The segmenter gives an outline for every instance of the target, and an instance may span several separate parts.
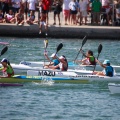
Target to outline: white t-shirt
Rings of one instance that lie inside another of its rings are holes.
[[[11,1],[15,3],[12,4],[12,7],[16,8],[20,8],[20,4],[21,0],[13,0]]]
[[[102,0],[102,6],[109,6],[107,5],[111,2],[108,0]]]
[[[69,4],[71,0],[64,0],[63,3],[63,10],[69,10]]]
[[[29,6],[29,10],[35,10],[35,4],[38,2],[35,0],[28,0]]]
[[[87,9],[88,1],[86,0],[81,1],[79,2],[80,6],[80,11],[87,11]]]
[[[69,9],[71,9],[73,11],[77,10],[77,6],[75,2],[71,1],[69,4]]]

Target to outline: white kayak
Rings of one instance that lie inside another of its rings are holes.
[[[71,72],[71,74],[67,72],[63,72],[53,71],[55,72],[51,71],[40,71],[42,72],[38,71],[27,71],[27,76],[33,76],[34,78],[34,76],[38,77],[36,76],[40,77],[45,76],[43,77],[48,77],[52,79],[56,78],[57,77],[64,79],[62,78],[68,78],[72,80],[80,80],[92,82],[94,81],[105,82],[105,81],[108,82],[112,82],[110,81],[114,82],[112,81],[120,82],[120,76],[114,75],[116,76],[111,77],[105,76],[91,75],[79,75],[75,73]]]
[[[74,69],[83,70],[91,70],[91,72],[94,68],[94,65],[79,65],[72,62],[68,62],[68,65],[70,69]],[[43,67],[44,62],[39,62],[25,61],[21,61],[20,64],[26,65],[32,67]],[[120,66],[112,65],[112,66],[115,70],[116,72],[120,72]],[[96,71],[102,71],[103,69],[100,65],[96,65]],[[45,64],[49,64],[49,62],[45,62]]]
[[[108,87],[109,89],[112,94],[115,94],[120,93],[120,84],[110,83],[109,82]]]
[[[13,69],[15,74],[24,74],[22,73],[26,74],[28,70],[32,70],[45,71],[54,71],[49,69],[45,69],[42,67],[33,67],[22,64],[15,64],[11,63],[11,65]],[[92,71],[85,70],[71,69],[67,69],[69,70],[65,73],[71,74],[71,72],[79,74],[92,74]],[[58,71],[60,72],[60,70],[55,70]],[[2,67],[1,63],[0,66],[1,67]]]

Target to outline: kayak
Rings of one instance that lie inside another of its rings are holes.
[[[0,42],[0,45],[9,45],[9,43],[7,42]]]
[[[115,94],[120,93],[120,84],[110,83],[109,82],[108,87],[109,89],[112,94]]]
[[[80,65],[76,64],[73,62],[68,62],[69,69],[73,69],[82,70],[89,70],[93,71],[94,67],[94,65]],[[25,65],[32,67],[43,67],[44,62],[40,62],[26,61],[21,61],[20,64]],[[120,72],[120,66],[112,65],[113,69],[114,68],[116,72]],[[103,69],[100,65],[96,65],[96,71],[102,71]],[[49,64],[49,62],[45,62],[45,64]]]
[[[11,87],[9,86],[13,87],[18,86],[23,86],[23,84],[13,83],[0,83],[0,87]]]
[[[11,62],[11,65],[13,69],[15,74],[26,74],[28,70],[32,70],[43,71],[52,71],[55,72],[53,70],[47,69],[43,69],[43,67],[33,67],[22,64],[12,64]],[[83,69],[85,70],[71,69],[67,69],[69,70],[65,73],[71,74],[71,72],[73,72],[79,74],[92,74],[92,71],[90,71]],[[61,73],[63,73],[59,70],[55,70],[58,71]],[[2,67],[1,63],[0,66],[1,67]]]
[[[93,81],[98,82],[114,82],[112,81],[116,82],[120,82],[120,76],[109,77],[105,76],[90,75],[86,75],[72,76],[65,76],[67,77],[63,76],[59,77],[53,76],[28,76],[20,75],[16,75],[10,78],[2,78],[0,79],[0,83],[19,83],[34,82],[41,82],[45,81],[49,82],[50,81],[54,81],[56,83],[86,83],[95,82]]]

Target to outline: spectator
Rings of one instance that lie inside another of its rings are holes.
[[[27,23],[31,25],[37,23],[37,21],[35,21],[35,16],[33,11],[31,11],[28,19],[26,22]]]
[[[1,9],[0,12],[0,23],[3,23],[3,13]]]
[[[50,7],[50,0],[42,0],[42,11],[46,16],[46,22],[48,25],[48,19],[49,21],[48,14]]]
[[[54,15],[54,21],[53,25],[56,25],[56,15],[58,15],[59,25],[61,25],[60,20],[60,13],[62,10],[61,5],[61,1],[59,0],[55,0],[53,4],[55,6]]]
[[[100,14],[101,8],[102,6],[100,1],[98,0],[94,0],[92,4],[93,18],[93,24],[95,21],[98,25],[98,23],[100,19]]]
[[[31,11],[35,12],[36,8],[37,0],[28,0],[29,8],[29,14],[30,12]]]
[[[116,21],[117,25],[120,25],[120,0],[118,0],[116,6],[116,12],[115,10],[116,16]]]
[[[40,21],[40,29],[39,34],[43,33],[42,32],[42,27],[44,26],[46,31],[45,35],[47,36],[48,24],[46,24],[46,14],[42,13],[41,12]]]
[[[85,26],[87,23],[87,12],[88,4],[89,4],[88,0],[80,0],[79,5],[80,3],[80,17],[81,15],[80,20],[80,25],[82,25],[83,16],[85,19]]]
[[[21,5],[21,0],[12,0],[12,5],[14,14],[18,13],[19,10]]]
[[[5,15],[5,19],[4,19],[6,23],[15,23],[15,18],[12,10],[9,10],[9,13]]]
[[[77,24],[76,21],[77,23],[76,19],[76,15],[78,10],[78,8],[76,0],[72,0],[69,4],[69,6],[71,17],[71,25],[73,21],[73,24]]]
[[[16,17],[16,25],[22,26],[24,23],[24,16],[21,9],[18,10],[20,11],[16,14],[15,19]]]
[[[105,11],[107,15],[107,22],[109,26],[109,17],[110,7],[109,3],[110,5],[110,1],[108,0],[102,0],[102,8],[106,10]]]
[[[8,0],[1,0],[1,4],[3,15],[4,18],[4,14],[9,12],[9,5]]]
[[[22,0],[22,10],[25,14],[25,17],[27,21],[28,13],[28,5],[27,0]]]
[[[69,6],[70,0],[63,0],[63,12],[65,21],[64,19],[65,23],[65,25],[68,25],[67,21],[68,22],[69,22],[70,25],[70,10],[68,4]]]

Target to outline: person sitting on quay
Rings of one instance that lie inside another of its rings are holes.
[[[12,77],[14,75],[14,71],[11,65],[10,66],[10,62],[5,58],[4,57],[1,61],[1,63],[3,67],[0,68],[0,69],[3,73],[3,76],[0,76],[1,77]]]
[[[24,26],[24,16],[21,9],[19,9],[19,13],[17,13],[15,17],[16,21],[16,25],[22,26],[23,24]]]
[[[31,25],[36,24],[37,24],[37,21],[35,21],[35,16],[33,11],[31,11],[29,17],[26,22],[26,23]]]
[[[102,63],[98,60],[96,60],[96,61],[100,66],[104,68],[104,70],[102,72],[98,71],[93,72],[93,74],[99,75],[102,76],[106,76],[113,77],[114,73],[114,70],[112,66],[110,66],[110,61],[108,60],[104,60],[104,62]]]
[[[85,55],[81,49],[81,51],[83,55],[83,56],[87,57],[82,60],[79,60],[75,61],[79,63],[80,61],[82,64],[80,65],[96,65],[96,60],[94,56],[93,57],[93,52],[90,50],[89,49]]]
[[[3,23],[4,21],[3,14],[2,10],[0,10],[0,23]]]
[[[4,20],[5,23],[15,23],[15,17],[12,10],[9,10],[9,13],[5,15]]]

